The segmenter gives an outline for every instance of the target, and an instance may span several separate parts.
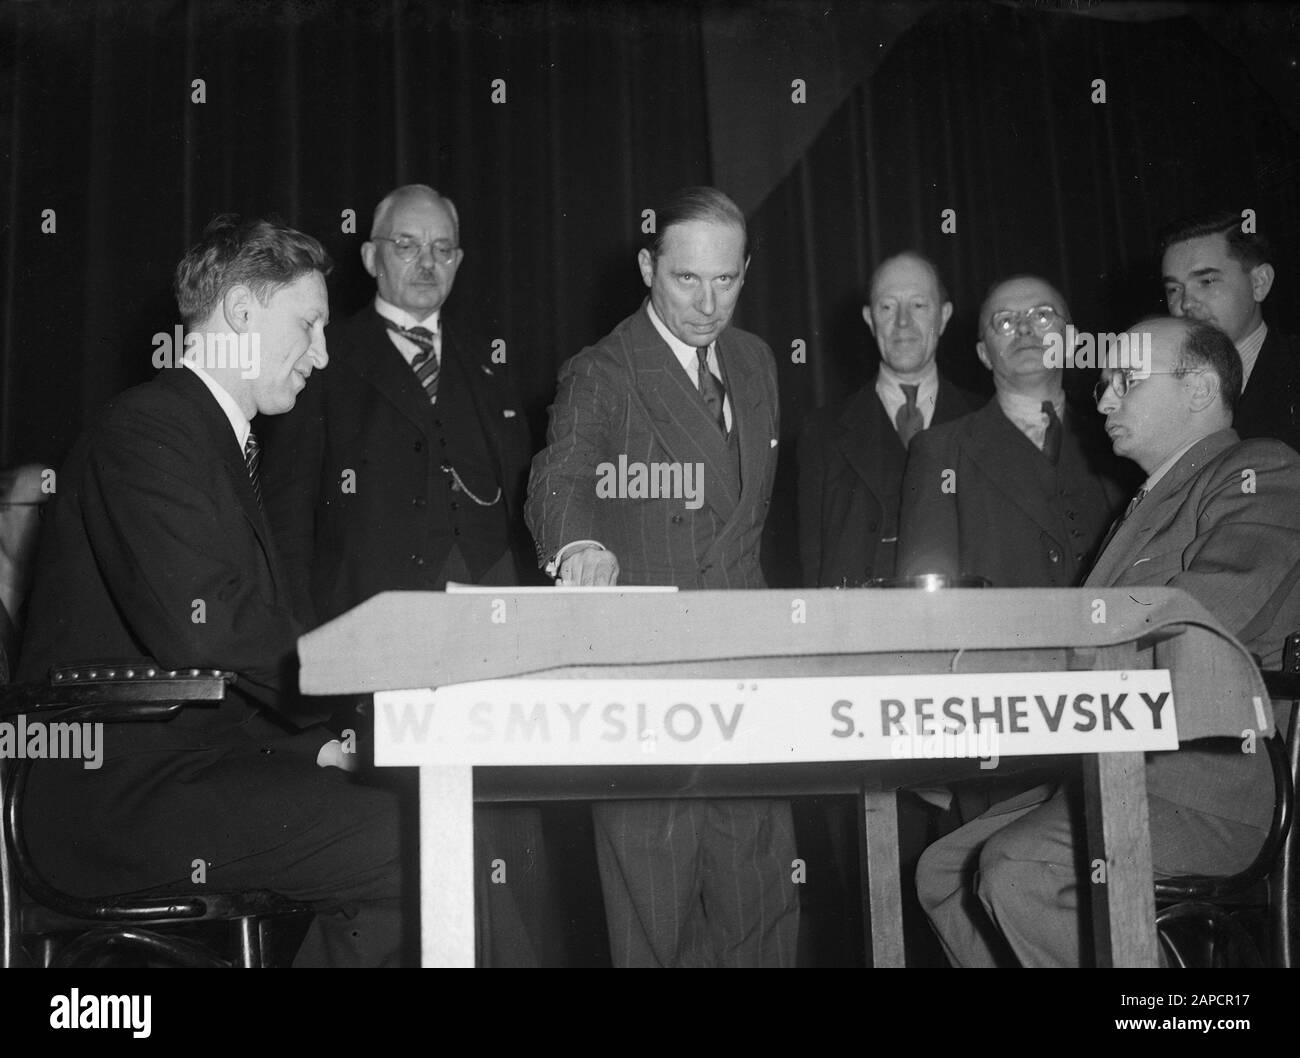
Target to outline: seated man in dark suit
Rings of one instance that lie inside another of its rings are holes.
[[[1233,427],[1241,438],[1274,437],[1300,451],[1300,352],[1295,338],[1265,324],[1262,307],[1275,279],[1269,243],[1262,234],[1242,232],[1242,214],[1228,211],[1176,221],[1162,235],[1162,273],[1167,305],[1171,315],[1208,322],[1224,331],[1235,345],[1242,362],[1243,388]]]
[[[1135,461],[1148,476],[1085,582],[1088,586],[1171,586],[1186,590],[1268,666],[1277,666],[1285,636],[1300,626],[1300,455],[1275,439],[1240,440],[1231,427],[1241,376],[1240,358],[1223,331],[1191,320],[1159,319],[1137,325],[1153,335],[1150,371],[1107,370],[1098,386],[1098,404],[1116,453]],[[1081,813],[1072,789],[1061,783],[1039,787],[992,809],[927,850],[918,869],[918,891],[953,964],[960,966],[1023,965],[1075,966],[1092,960],[1081,927],[1080,893],[1089,883],[1082,851]],[[1234,740],[1212,739],[1148,757],[1147,777],[1153,870],[1160,876],[1233,873],[1245,867],[1258,852],[1269,826],[1273,797],[1272,774],[1264,752],[1248,753]]]
[[[1048,335],[1063,336],[1070,317],[1063,296],[1042,278],[1018,275],[992,286],[980,309],[977,355],[993,375],[996,394],[981,410],[919,434],[912,442],[903,486],[898,567],[901,576],[929,573],[980,575],[997,587],[1066,587],[1075,585],[1088,566],[1124,496],[1113,460],[1092,414],[1067,408],[1063,380],[1065,367],[1048,355]]]
[[[899,499],[909,443],[918,432],[971,412],[978,400],[941,377],[935,361],[939,340],[954,310],[933,263],[911,250],[886,259],[875,269],[862,315],[879,348],[880,366],[872,383],[844,401],[811,414],[799,443],[799,536],[804,584],[811,587],[857,586],[875,578],[893,578],[898,531]]]
[[[175,290],[187,337],[155,378],[118,396],[86,429],[63,467],[41,546],[19,677],[42,681],[51,667],[91,659],[153,658],[166,669],[233,669],[239,680],[220,708],[189,708],[169,722],[118,725],[106,733],[102,768],[87,771],[76,761],[39,761],[31,776],[26,827],[36,861],[56,885],[81,895],[206,886],[215,892],[264,887],[316,905],[318,913],[298,955],[297,965],[387,965],[398,961],[400,945],[397,811],[390,794],[358,785],[346,771],[325,764],[348,762],[317,718],[286,712],[285,678],[301,628],[292,613],[289,587],[263,512],[253,418],[289,411],[316,368],[325,368],[328,257],[316,240],[273,221],[214,220],[176,268]]]

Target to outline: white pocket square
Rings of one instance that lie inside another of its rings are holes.
[[[509,409],[503,409],[503,417],[508,419],[511,418],[516,417],[516,411]]]

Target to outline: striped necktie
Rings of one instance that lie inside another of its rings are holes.
[[[244,448],[244,457],[247,471],[253,491],[259,510],[263,510],[263,504],[259,473],[260,461],[260,445],[254,433],[250,430]]]
[[[405,328],[385,317],[384,322],[388,329],[406,338],[418,346],[420,350],[412,361],[411,366],[429,397],[431,403],[436,403],[440,370],[440,366],[436,350],[436,340],[433,332],[422,326]]]

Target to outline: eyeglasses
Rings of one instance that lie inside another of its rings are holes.
[[[1027,320],[1033,332],[1041,336],[1051,329],[1060,317],[1060,313],[1051,305],[1042,305],[1020,312],[1005,310],[994,313],[987,326],[997,335],[1008,337],[1017,331],[1021,322]]]
[[[1117,397],[1122,399],[1137,383],[1155,375],[1168,374],[1174,375],[1187,373],[1175,371],[1144,371],[1140,372],[1135,368],[1119,369],[1107,378],[1100,379],[1093,388],[1094,403],[1100,403],[1108,389],[1112,389]]]
[[[435,259],[443,264],[451,264],[459,247],[446,240],[427,242],[418,241],[406,236],[393,237],[372,236],[372,241],[388,241],[393,243],[395,252],[401,261],[408,262],[415,260],[420,254],[425,246],[429,246]]]

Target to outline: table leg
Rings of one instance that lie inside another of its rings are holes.
[[[865,791],[862,796],[862,821],[867,861],[866,881],[871,938],[872,965],[877,968],[901,968],[905,966],[898,828],[897,792],[893,790]]]
[[[1088,879],[1092,902],[1094,940],[1097,966],[1134,967],[1158,966],[1153,879],[1144,755],[1140,753],[1103,753],[1084,757],[1083,765],[1088,839]]]
[[[422,933],[422,963],[427,967],[473,967],[475,955],[474,928],[473,789],[471,766],[429,766],[420,768],[419,783],[420,885]]]

